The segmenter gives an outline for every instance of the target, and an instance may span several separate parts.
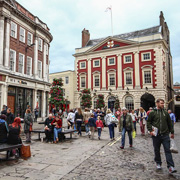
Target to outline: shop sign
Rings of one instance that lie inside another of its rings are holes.
[[[25,81],[19,80],[18,83],[21,84],[26,84],[27,86],[27,82]]]

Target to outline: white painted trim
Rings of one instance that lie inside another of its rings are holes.
[[[19,52],[19,57],[20,57],[21,54],[23,57],[23,62],[22,73],[19,72],[19,59],[18,57],[18,71],[20,74],[24,74],[24,58],[25,58],[24,54],[20,53]]]
[[[86,61],[82,61],[81,63],[80,61],[80,69],[86,69]],[[85,63],[85,67],[82,67],[82,63]]]
[[[33,34],[29,32],[27,33],[31,35],[31,41],[29,45],[28,42],[28,34],[27,37],[27,44],[29,47],[32,43],[33,45]]]
[[[11,49],[9,50],[14,52],[14,70],[11,72],[16,72],[16,51]],[[9,58],[12,58],[10,56],[9,54]],[[9,65],[10,67],[10,64]],[[11,71],[11,70],[10,69],[10,71]]]
[[[124,68],[124,82],[125,86],[128,86],[126,87],[131,86],[133,85],[133,68],[129,68],[129,71],[126,67],[126,71]],[[131,73],[132,84],[126,84],[126,73]]]
[[[82,75],[80,76],[79,77],[80,83],[80,89],[85,89],[86,87],[86,75]],[[85,87],[82,87],[81,84],[82,86],[81,82],[81,79],[84,78],[85,78]]]
[[[10,33],[10,36],[16,39],[17,39],[17,24],[12,21],[11,22],[11,28],[12,28],[12,24],[15,25],[15,37],[11,35],[11,31]],[[11,30],[12,30],[13,29],[11,29]]]
[[[112,57],[108,58],[108,66],[116,65],[116,63],[115,59],[116,61],[115,57]],[[114,59],[114,63],[112,64],[109,63],[110,59]]]
[[[38,50],[41,51],[42,51],[42,44],[43,40],[40,38],[38,38]],[[39,46],[39,44],[40,45],[40,49]],[[39,43],[40,41],[40,44]]]
[[[98,73],[94,74],[93,75],[93,88],[99,88],[100,86],[100,74],[96,74]],[[99,78],[99,86],[95,86],[95,76],[98,76]]]
[[[19,41],[20,41],[24,43],[25,43],[25,37],[26,39],[25,35],[25,29],[21,27],[20,26],[19,33]],[[21,30],[23,30],[24,32],[24,37],[22,41],[21,39]]]
[[[96,59],[94,60],[93,61],[93,67],[100,67],[100,59]],[[99,65],[97,66],[95,66],[95,61],[98,61],[99,63]]]
[[[141,53],[141,61],[146,61],[144,62],[148,61],[151,61],[152,60],[151,53],[152,52],[143,52],[145,53]],[[144,56],[143,55],[145,54],[149,54],[150,55],[150,59],[146,60],[144,60]]]
[[[132,54],[128,54],[130,55],[124,55],[123,61],[124,59],[124,64],[127,64],[132,63]],[[131,61],[130,62],[126,62],[126,57],[131,57]]]
[[[108,75],[108,87],[116,87],[116,72],[109,72]],[[110,85],[110,75],[114,75],[114,76],[115,81],[114,79],[115,83],[114,85]]]
[[[30,64],[31,70],[30,71],[30,75],[27,74],[27,62],[26,63],[26,73],[28,76],[32,76],[32,57],[27,56],[27,60],[28,62],[28,57],[30,59],[31,63]]]
[[[153,84],[152,73],[152,68],[145,68],[143,69],[142,70],[143,83],[143,87],[147,85],[152,85]],[[151,75],[151,83],[145,83],[144,72],[146,71],[150,71]]]

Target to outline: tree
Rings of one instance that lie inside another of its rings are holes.
[[[81,97],[81,105],[84,109],[85,107],[90,108],[92,105],[92,101],[90,89],[85,89],[83,90],[82,90],[80,95]]]
[[[120,108],[120,103],[118,98],[116,98],[114,105],[115,109],[118,110],[116,109]]]
[[[62,87],[63,85],[62,78],[57,79],[55,78],[54,77],[52,84],[52,86],[50,90],[51,98],[50,96],[49,101],[50,105],[56,107],[58,109],[62,108],[64,103],[65,103],[63,95],[63,91]]]
[[[97,100],[97,108],[104,108],[105,104],[104,99],[104,95],[100,94],[99,93]]]

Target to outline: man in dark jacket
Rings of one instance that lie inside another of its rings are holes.
[[[7,123],[8,125],[13,123],[14,121],[14,116],[11,112],[11,109],[9,107],[7,110],[7,115],[6,113],[7,119]]]
[[[169,170],[169,173],[173,173],[177,171],[175,170],[174,166],[174,163],[172,157],[172,155],[170,149],[170,142],[169,133],[171,133],[171,138],[174,139],[174,130],[172,124],[172,122],[168,113],[164,109],[164,100],[162,99],[158,99],[156,102],[156,104],[157,108],[155,109],[149,114],[147,122],[147,128],[150,133],[152,137],[154,149],[155,156],[154,161],[155,159],[157,169],[160,170],[161,168],[162,160],[161,162],[160,149],[161,144],[163,144],[164,149],[167,163],[167,166]],[[155,133],[155,129],[157,128],[158,129],[157,133]]]
[[[6,122],[6,115],[2,114],[1,116],[0,114],[0,143],[6,143],[7,139],[7,135],[8,131],[9,131],[8,126]]]
[[[45,121],[45,127],[46,141],[47,142],[51,141],[51,136],[53,132],[53,126],[51,124],[52,120],[53,122],[53,118],[52,114],[49,114],[49,116]]]

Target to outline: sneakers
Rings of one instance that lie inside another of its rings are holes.
[[[161,170],[162,169],[160,164],[156,164],[156,166],[157,170]]]
[[[173,173],[177,172],[177,171],[174,167],[170,166],[169,168],[169,172],[170,174]]]

